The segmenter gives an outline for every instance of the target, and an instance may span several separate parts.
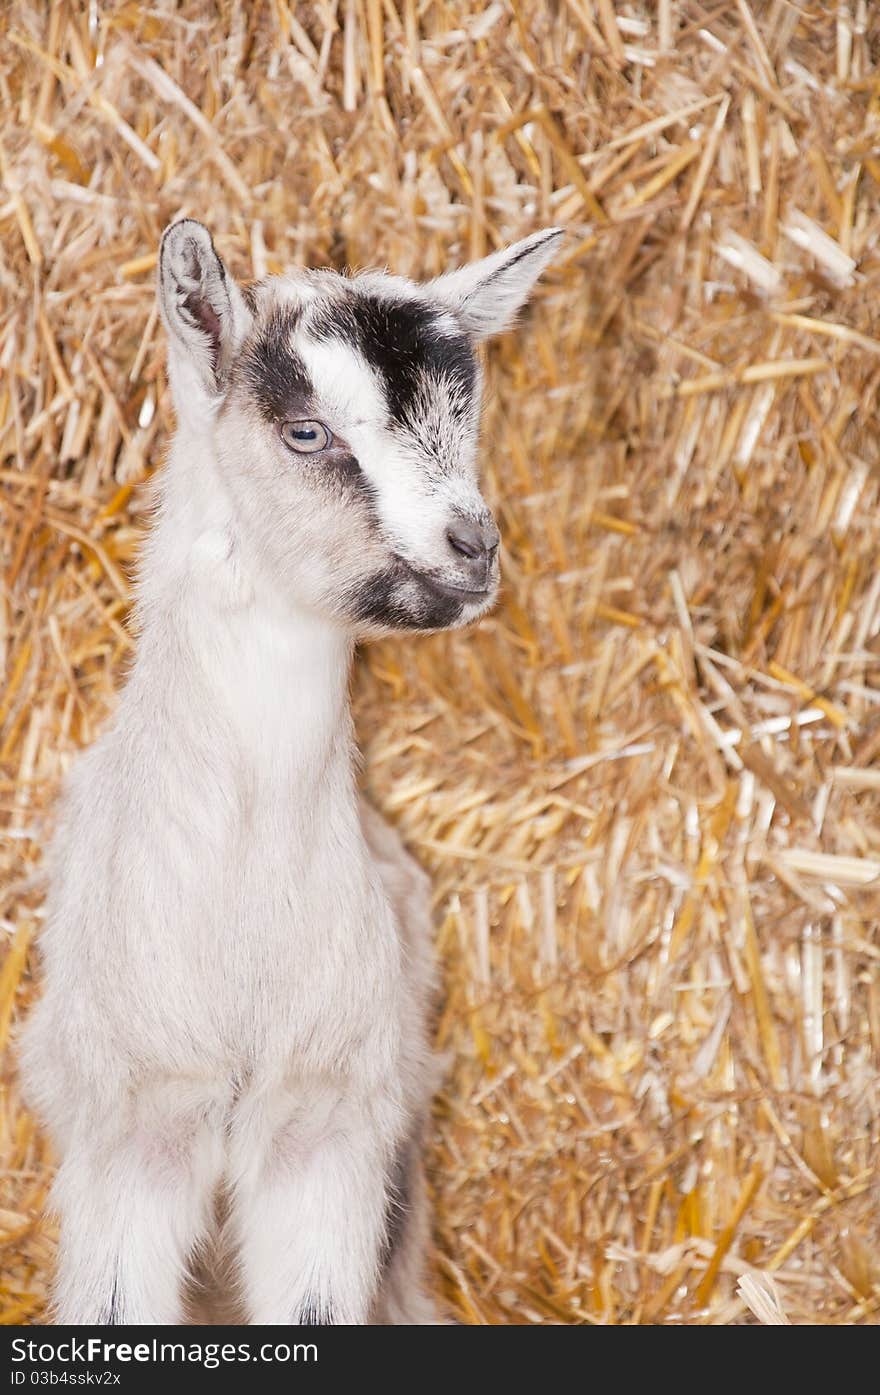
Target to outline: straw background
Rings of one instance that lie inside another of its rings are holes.
[[[17,1095],[12,1033],[40,986],[32,938],[41,918],[40,862],[62,773],[108,718],[129,658],[129,579],[146,518],[143,482],[160,466],[172,425],[152,284],[160,230],[181,213],[208,221],[233,272],[245,279],[297,262],[428,275],[553,222],[570,234],[518,330],[490,348],[483,453],[487,491],[504,535],[502,604],[471,632],[374,645],[361,654],[354,686],[367,789],[432,873],[445,986],[437,1042],[449,1061],[429,1154],[437,1217],[436,1283],[453,1315],[473,1323],[875,1323],[880,1309],[880,1091],[880,690],[880,463],[874,405],[880,380],[880,16],[871,4],[578,0],[347,0],[126,4],[10,0],[0,21],[0,954],[0,1322],[42,1322],[56,1232],[43,1216],[52,1153]]]

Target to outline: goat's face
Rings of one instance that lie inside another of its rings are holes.
[[[492,603],[498,584],[498,532],[479,491],[475,467],[479,380],[473,347],[453,315],[403,283],[397,286],[380,276],[348,280],[338,276],[268,281],[250,293],[255,325],[233,367],[229,391],[217,418],[220,458],[239,507],[260,535],[261,549],[297,596],[363,628],[438,628],[472,619]]]
[[[170,339],[169,368],[179,412],[208,437],[237,521],[268,576],[287,598],[363,633],[446,628],[472,621],[492,604],[498,588],[498,531],[479,490],[476,465],[480,380],[474,341],[509,324],[556,247],[558,231],[549,231],[423,286],[374,272],[349,279],[326,271],[271,278],[242,292],[230,279],[203,226],[188,220],[167,230],[160,255],[160,302]]]

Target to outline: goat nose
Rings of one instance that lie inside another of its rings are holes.
[[[497,528],[491,519],[481,522],[460,517],[447,531],[447,539],[453,551],[469,561],[481,561],[491,556],[497,548],[499,541],[499,534]]]

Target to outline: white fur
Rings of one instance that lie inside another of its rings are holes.
[[[307,465],[292,471],[274,439],[249,427],[248,407],[228,387],[238,351],[253,328],[252,315],[199,224],[172,228],[163,245],[161,304],[170,340],[169,369],[179,419],[139,585],[139,652],[111,727],[74,768],[50,858],[51,888],[42,945],[46,989],[23,1034],[25,1081],[62,1154],[54,1197],[62,1222],[54,1317],[64,1323],[170,1323],[182,1321],[182,1283],[195,1249],[211,1229],[216,1193],[224,1188],[243,1307],[253,1323],[432,1321],[421,1278],[428,1229],[419,1144],[434,1083],[426,1032],[433,987],[427,881],[390,827],[357,799],[347,684],[357,629],[335,592],[385,557],[385,526],[427,566],[440,527],[419,535],[406,526],[427,496],[417,447],[389,438],[371,370],[340,351],[304,351],[326,410],[351,437],[383,501],[368,534],[319,488],[311,501]],[[449,498],[481,504],[474,479],[450,461]],[[406,1205],[394,1252],[385,1254],[389,1207]]]

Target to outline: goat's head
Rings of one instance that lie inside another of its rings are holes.
[[[349,278],[330,272],[300,272],[240,289],[228,274],[204,226],[185,219],[165,231],[159,259],[159,301],[169,337],[169,374],[181,424],[206,440],[240,527],[259,563],[284,595],[362,633],[444,628],[469,622],[492,605],[498,586],[498,531],[479,490],[476,466],[480,379],[474,344],[510,324],[557,247],[560,230],[545,231],[424,285],[376,272]]]

